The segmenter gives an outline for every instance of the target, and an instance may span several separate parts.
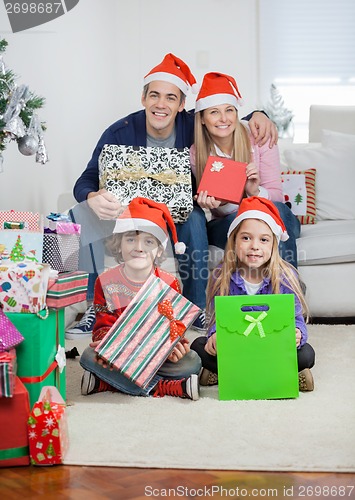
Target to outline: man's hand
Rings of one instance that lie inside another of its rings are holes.
[[[278,136],[277,129],[275,125],[264,113],[258,112],[254,112],[251,118],[248,123],[252,134],[257,145],[261,146],[270,141],[269,146],[271,148],[277,144]]]
[[[186,338],[182,338],[176,345],[173,350],[171,354],[167,358],[172,362],[176,363],[177,362],[181,359],[190,351],[190,347],[189,342]]]
[[[115,219],[123,212],[123,207],[119,201],[110,193],[105,190],[106,189],[102,189],[96,192],[91,192],[87,197],[87,202],[89,206],[95,213],[99,219],[104,220],[110,220]]]
[[[209,354],[215,356],[217,355],[216,338],[216,332],[209,337],[205,346],[205,351]]]

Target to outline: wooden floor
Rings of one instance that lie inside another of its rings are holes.
[[[0,469],[0,500],[34,499],[43,497],[47,499],[102,500],[106,499],[133,500],[151,498],[179,498],[183,499],[200,498],[257,498],[326,499],[355,499],[355,474],[250,472],[149,469],[67,466],[39,467],[30,466]]]

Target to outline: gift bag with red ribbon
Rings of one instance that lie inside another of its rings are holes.
[[[187,329],[199,314],[200,309],[157,277],[152,275],[133,299],[119,318],[96,348],[98,355],[119,370],[138,386],[145,388],[168,357]]]
[[[28,431],[30,454],[31,463],[34,465],[48,465],[61,464],[68,448],[68,433],[66,413],[66,403],[56,388],[51,386],[45,386],[42,389],[37,402],[34,404],[28,420]]]

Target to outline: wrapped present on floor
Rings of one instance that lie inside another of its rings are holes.
[[[51,267],[59,272],[68,272],[77,271],[79,268],[79,257],[80,233],[76,232],[67,234],[65,233],[57,233],[51,229],[45,228],[43,238],[43,262],[49,264]]]
[[[124,205],[128,205],[131,200],[136,197],[145,197],[160,203],[165,203],[168,207],[174,222],[179,223],[185,222],[193,209],[190,161],[189,149],[164,148],[158,147],[137,147],[107,144],[103,146],[99,159],[99,168],[100,188],[104,188],[111,193]]]
[[[65,214],[51,212],[46,218],[45,226],[49,229],[53,231],[57,234],[80,234],[81,230],[81,226],[77,223],[73,223],[69,215]]]
[[[31,406],[36,402],[43,386],[47,385],[56,386],[65,400],[66,394],[66,371],[65,366],[66,362],[64,346],[65,342],[64,309],[54,310],[50,308],[48,316],[45,320],[41,320],[36,314],[6,313],[9,319],[14,323],[25,339],[16,349],[17,357],[17,373],[26,387],[29,393]],[[44,314],[44,310],[42,312],[38,314]]]
[[[76,271],[74,272],[60,273],[57,279],[50,279],[46,298],[47,306],[53,308],[62,308],[78,302],[85,301],[86,299],[88,280],[88,273],[81,271]]]
[[[12,398],[0,398],[0,467],[8,467],[29,465],[29,448],[27,423],[30,411],[29,398],[28,391],[18,377],[16,377],[14,393]]]
[[[0,264],[7,264],[10,262],[42,262],[43,238],[43,217],[38,213],[10,211],[0,212]]]
[[[32,262],[24,262],[5,264],[2,262],[0,266],[0,302],[5,312],[28,313],[37,313],[46,308],[46,295],[47,291],[50,267],[48,265]]]
[[[162,280],[152,275],[139,291],[97,347],[96,350],[99,356],[118,369],[128,378],[139,386],[145,388],[165,361],[186,330],[200,313],[200,309],[170,287]]]
[[[4,313],[2,305],[0,303],[0,352],[8,351],[15,347],[22,342],[24,338],[12,322],[8,318]]]
[[[14,389],[15,385],[16,375],[16,367],[17,369],[16,360],[16,349],[11,349],[10,351],[0,352],[0,397],[8,398],[13,396]]]
[[[28,419],[28,431],[30,455],[32,465],[48,465],[61,464],[68,448],[68,433],[66,413],[66,403],[56,388],[51,386],[45,386],[42,389],[38,399],[34,405]]]
[[[226,296],[215,298],[216,324],[216,340],[218,348],[217,362],[218,366],[218,379],[219,399],[226,400],[270,399],[289,398],[295,398],[299,396],[297,354],[296,347],[294,294],[277,294],[275,295]]]

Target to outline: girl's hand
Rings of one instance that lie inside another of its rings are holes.
[[[212,196],[209,196],[207,191],[201,191],[199,194],[194,196],[194,198],[202,209],[213,209],[217,208],[221,205],[221,201],[217,200]]]
[[[301,342],[301,338],[302,336],[301,332],[297,327],[296,329],[296,347],[299,347]]]
[[[205,351],[209,354],[215,356],[217,355],[216,340],[216,332],[209,337],[205,346]]]
[[[247,181],[245,187],[246,194],[249,196],[257,196],[259,195],[259,191],[260,181],[259,171],[256,165],[252,162],[247,165],[246,169]]]
[[[181,359],[190,351],[190,347],[189,342],[186,338],[182,338],[176,345],[171,353],[168,357],[167,359],[168,359],[172,362],[176,363],[177,362]]]

